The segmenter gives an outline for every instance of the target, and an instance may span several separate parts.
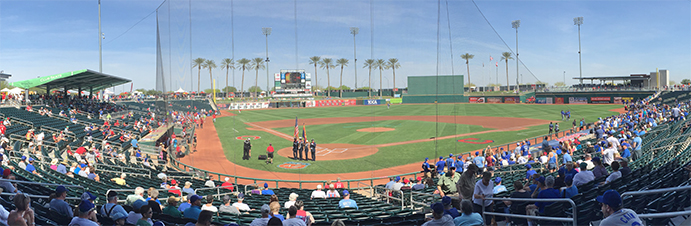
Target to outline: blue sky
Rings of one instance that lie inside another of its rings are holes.
[[[189,15],[189,1],[174,0],[161,5],[162,1],[124,1],[102,0],[102,29],[105,34],[103,49],[103,72],[132,79],[136,88],[155,88],[156,56],[156,13],[150,16],[125,33],[130,27],[159,7],[165,67],[175,88],[189,90],[191,73],[197,88],[197,71],[190,68],[189,56],[213,59],[220,67],[220,59],[235,55],[235,59],[265,57],[265,39],[261,32],[261,27],[273,27],[269,37],[270,73],[296,68],[295,13],[293,9],[297,8],[297,67],[314,75],[314,67],[308,64],[308,57],[315,56],[350,59],[350,65],[344,69],[344,85],[354,86],[353,38],[348,27],[360,27],[360,33],[356,36],[358,88],[367,84],[367,68],[362,68],[365,58],[398,58],[402,67],[396,71],[396,87],[407,87],[405,76],[449,74],[466,74],[465,62],[459,56],[467,52],[475,55],[470,64],[471,83],[479,84],[494,83],[498,74],[500,84],[506,83],[505,63],[500,61],[498,69],[494,66],[503,51],[515,50],[516,34],[510,22],[520,18],[519,39],[519,54],[523,64],[518,68],[524,83],[540,80],[553,84],[562,80],[566,70],[567,84],[576,82],[568,78],[578,76],[578,34],[572,18],[580,16],[585,17],[581,32],[583,59],[583,76],[628,75],[634,73],[649,73],[657,68],[669,70],[673,82],[691,77],[691,1],[475,1],[482,12],[508,45],[504,45],[470,1],[448,1],[448,21],[446,1],[441,1],[439,64],[437,61],[437,1],[405,0],[345,1],[297,1],[297,7],[291,1],[233,1],[232,13],[234,22],[231,30],[231,1],[192,1],[191,21]],[[84,1],[0,1],[0,69],[13,75],[11,82],[86,68],[98,71],[98,25],[97,0]],[[509,60],[509,78],[512,85],[516,83],[516,61]],[[201,70],[201,89],[210,88],[208,70]],[[225,85],[225,72],[218,67],[212,73],[221,85]],[[389,69],[383,72],[383,87],[391,87],[393,78]],[[255,71],[246,72],[245,89],[254,84]],[[337,85],[340,68],[330,70],[331,85]],[[266,87],[266,71],[260,69],[258,82],[261,87]],[[229,84],[239,87],[241,71],[236,71]],[[318,69],[319,85],[326,85],[326,71]],[[373,87],[379,87],[379,71],[373,71]],[[192,25],[191,52],[190,56],[190,21]],[[129,84],[115,89],[129,89]]]

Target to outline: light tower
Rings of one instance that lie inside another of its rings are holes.
[[[266,95],[268,96],[270,91],[269,81],[269,63],[268,46],[268,35],[270,35],[272,30],[272,28],[268,27],[269,28],[265,27],[266,28],[262,28],[262,32],[264,36],[265,34],[266,40],[266,57],[265,61],[266,65],[267,83]]]
[[[581,48],[580,31],[580,27],[583,23],[583,17],[577,17],[575,18],[574,19],[574,25],[577,25],[578,27],[579,46],[579,52],[578,50],[579,56],[579,67],[580,81],[581,85],[583,81],[582,79],[582,75],[581,56]]]
[[[518,94],[520,92],[519,73],[519,62],[518,43],[518,29],[520,26],[520,20],[515,20],[513,21],[512,22],[512,28],[516,29],[516,62],[517,66],[516,71],[517,75],[516,79],[517,85],[517,90]]]
[[[353,36],[354,44],[354,72],[355,78],[355,89],[357,89],[357,67],[356,48],[356,41],[355,37],[359,32],[359,28],[357,27],[350,27],[350,32]]]

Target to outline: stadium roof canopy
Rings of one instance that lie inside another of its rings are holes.
[[[616,81],[614,80],[621,81],[636,81],[636,80],[640,81],[644,81],[650,79],[650,77],[648,76],[596,76],[594,77],[573,77],[574,80],[591,80],[612,81]]]
[[[61,89],[63,88],[67,90],[74,89],[80,89],[98,91],[107,88],[131,82],[131,80],[114,76],[94,71],[87,69],[69,72],[20,81],[10,83],[11,86],[27,89],[37,87],[45,88],[46,90],[51,89]]]

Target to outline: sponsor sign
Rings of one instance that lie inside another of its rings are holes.
[[[311,107],[315,106],[317,107],[330,106],[342,106],[355,105],[356,103],[357,102],[353,99],[349,99],[345,100],[321,100],[313,101],[314,105],[313,106],[309,106],[307,107]]]
[[[469,97],[469,102],[472,103],[485,103],[485,97]]]
[[[551,97],[539,97],[535,99],[535,103],[540,104],[553,104],[553,98]]]
[[[485,144],[492,143],[495,141],[493,140],[489,140],[477,141],[480,139],[476,138],[464,138],[466,139],[461,139],[456,141],[461,142],[473,144]]]
[[[295,162],[287,162],[277,165],[277,167],[287,169],[303,169],[310,165],[309,163]]]
[[[520,103],[520,101],[519,97],[504,97],[504,103]]]
[[[555,100],[555,104],[564,104],[564,98],[562,97],[556,97]]]
[[[502,103],[502,98],[500,97],[487,97],[487,103]]]
[[[591,97],[591,103],[610,103],[611,97]]]
[[[587,104],[588,102],[587,97],[569,97],[569,104]]]
[[[251,140],[255,140],[260,139],[262,138],[260,136],[246,135],[242,135],[244,136],[239,136],[235,138],[238,140],[244,140],[248,138]]]
[[[381,104],[381,100],[377,100],[379,99],[375,100],[363,100],[363,104],[366,105],[377,105]]]
[[[628,103],[633,101],[633,97],[613,97],[613,103],[618,104]]]
[[[227,109],[234,110],[254,109],[270,108],[269,107],[270,102],[239,102],[237,103],[231,103],[229,104]]]

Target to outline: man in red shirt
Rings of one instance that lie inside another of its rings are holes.
[[[273,144],[269,144],[269,146],[267,148],[267,158],[266,163],[268,164],[272,164],[273,162],[274,153],[274,149],[272,145]]]
[[[337,182],[334,183],[335,188],[339,189],[344,188],[344,186],[342,182],[341,183],[340,178],[337,178]]]
[[[213,119],[214,124],[216,121],[216,114],[214,113],[212,117]]]
[[[6,128],[4,124],[2,123],[0,123],[0,135],[4,136],[3,137],[5,136]]]

